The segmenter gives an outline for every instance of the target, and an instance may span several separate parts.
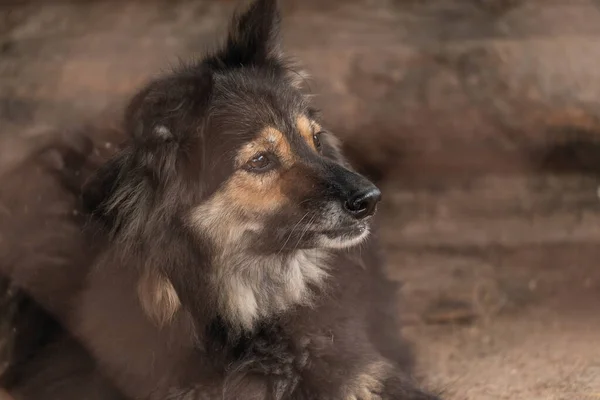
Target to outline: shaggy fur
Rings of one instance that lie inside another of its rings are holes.
[[[376,186],[347,166],[336,143],[299,89],[294,67],[283,59],[279,43],[279,14],[275,0],[258,0],[233,21],[226,44],[217,52],[150,83],[130,101],[124,120],[125,144],[93,174],[82,190],[77,179],[65,179],[65,169],[58,174],[70,193],[82,193],[82,205],[63,203],[77,212],[45,230],[58,230],[64,241],[27,226],[40,248],[65,251],[62,260],[29,258],[17,241],[0,246],[0,256],[9,254],[15,262],[2,268],[61,321],[86,350],[81,350],[71,338],[58,344],[69,347],[90,373],[72,377],[69,384],[77,390],[105,385],[107,399],[114,395],[109,383],[126,398],[155,400],[246,399],[432,400],[437,398],[416,388],[405,375],[406,356],[389,303],[394,303],[392,285],[384,280],[370,220],[380,196]],[[78,170],[76,177],[87,176],[88,156],[66,170]],[[60,356],[50,349],[35,369]],[[66,355],[65,366],[74,364]],[[69,276],[68,283],[55,278]]]

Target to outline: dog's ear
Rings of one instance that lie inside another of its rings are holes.
[[[164,149],[165,145],[172,144],[180,144],[189,139],[191,135],[198,134],[197,130],[206,114],[211,95],[212,83],[212,75],[207,69],[199,67],[188,67],[177,72],[173,77],[160,79],[151,83],[134,97],[127,108],[125,118],[125,125],[134,142],[147,150]]]
[[[220,66],[233,67],[262,65],[279,62],[282,56],[280,34],[280,14],[277,0],[255,0],[245,12],[235,15],[232,21],[225,47],[215,56]]]
[[[146,271],[141,276],[137,286],[138,298],[143,309],[147,316],[156,324],[161,327],[167,324],[175,315],[181,306],[178,295],[170,281],[160,273],[156,271]]]

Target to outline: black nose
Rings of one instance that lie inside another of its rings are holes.
[[[347,212],[357,219],[362,219],[374,214],[378,203],[381,199],[381,191],[375,187],[370,187],[369,189],[356,192],[348,198],[344,205]]]

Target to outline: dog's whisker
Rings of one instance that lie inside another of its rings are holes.
[[[294,247],[293,251],[295,251],[298,247],[300,245],[301,241],[306,233],[307,233],[315,219],[316,219],[316,216],[313,216],[308,223],[301,234]]]
[[[284,249],[287,244],[291,238],[296,229],[300,224],[310,213],[310,210],[303,215],[303,216],[294,226],[291,230],[286,240],[281,247],[277,254],[279,255]]]

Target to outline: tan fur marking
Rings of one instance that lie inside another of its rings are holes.
[[[181,305],[179,298],[174,288],[169,280],[157,272],[145,272],[139,280],[137,290],[141,306],[145,313],[159,326],[163,326],[171,320],[179,309]]]
[[[223,196],[227,199],[229,204],[234,206],[243,211],[252,212],[267,212],[278,208],[287,200],[282,191],[277,176],[255,176],[245,172],[238,172],[227,183],[222,193]]]
[[[296,120],[297,128],[301,135],[305,140],[310,147],[316,150],[313,138],[313,134],[318,132],[322,129],[321,126],[304,115],[300,115]]]

